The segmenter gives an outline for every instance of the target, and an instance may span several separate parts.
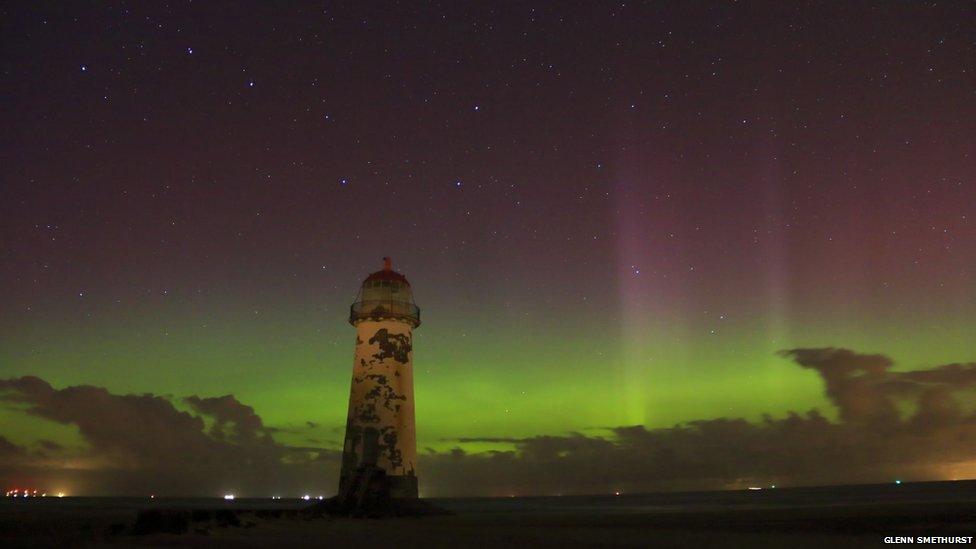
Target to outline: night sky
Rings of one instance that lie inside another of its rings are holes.
[[[471,3],[20,3],[2,9],[0,178],[0,483],[69,493],[292,494],[335,491],[355,335],[346,318],[361,282],[388,255],[411,282],[425,322],[414,334],[421,495],[581,493],[976,477],[976,11],[972,3]]]

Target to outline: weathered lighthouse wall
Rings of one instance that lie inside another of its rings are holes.
[[[412,359],[412,332],[409,323],[395,320],[364,320],[357,323],[357,337],[340,483],[344,485],[350,481],[359,465],[366,463],[385,469],[392,482],[395,497],[417,497],[417,487],[415,467],[416,453]]]

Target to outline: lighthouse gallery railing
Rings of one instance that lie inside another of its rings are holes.
[[[350,308],[350,324],[360,320],[387,318],[393,318],[402,319],[412,323],[416,326],[420,324],[420,309],[414,304],[409,302],[394,300],[366,300],[353,303]]]

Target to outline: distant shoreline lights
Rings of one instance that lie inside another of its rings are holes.
[[[39,490],[35,489],[20,489],[17,488],[5,491],[5,497],[17,498],[18,497],[28,498],[33,497],[48,497],[48,493],[44,492],[39,493]],[[63,493],[59,492],[56,497],[64,497]]]

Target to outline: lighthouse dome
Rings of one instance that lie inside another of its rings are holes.
[[[350,323],[355,325],[364,320],[377,320],[388,319],[405,321],[415,327],[420,325],[420,312],[413,300],[412,288],[404,275],[393,270],[390,257],[384,257],[384,268],[369,275],[363,282],[358,296],[350,311]]]

